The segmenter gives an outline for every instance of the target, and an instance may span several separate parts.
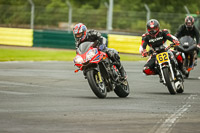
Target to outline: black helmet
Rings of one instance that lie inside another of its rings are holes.
[[[154,35],[155,35],[159,32],[160,26],[159,22],[155,19],[152,19],[148,21],[147,24],[147,29],[149,34]]]
[[[191,16],[187,16],[185,19],[185,25],[187,29],[191,30],[193,28],[194,22],[194,18]]]

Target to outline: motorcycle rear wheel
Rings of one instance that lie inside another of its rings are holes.
[[[89,70],[86,74],[88,82],[90,86],[90,87],[95,95],[99,98],[105,98],[107,95],[107,90],[105,85],[104,82],[100,82],[100,79],[98,75],[98,71],[94,70]],[[103,78],[102,76],[101,78]]]
[[[185,76],[186,79],[190,77],[189,76],[190,72],[188,72]]]
[[[171,78],[170,77],[171,73],[170,73],[168,68],[163,68],[163,74],[165,79],[166,85],[168,89],[169,92],[171,92],[169,93],[173,95],[177,93],[176,92],[175,87],[171,84],[174,82],[171,82]]]
[[[178,94],[179,93],[183,93],[184,91],[184,86],[182,81],[180,84],[180,87],[176,90]]]
[[[114,90],[114,91],[118,97],[124,98],[128,96],[130,92],[128,81],[126,79],[125,83],[126,81],[126,86],[125,84],[117,85]]]

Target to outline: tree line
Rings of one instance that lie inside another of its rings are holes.
[[[178,25],[183,22],[186,12],[184,6],[188,6],[187,7],[192,14],[197,14],[200,9],[200,0],[176,0],[178,1],[170,0],[155,0],[151,1],[147,0],[114,0],[113,25],[113,29],[118,30],[142,32],[145,30],[146,16],[146,10],[143,4],[147,4],[150,9],[152,13],[151,18],[155,17],[159,17],[161,24],[170,29],[173,33]],[[88,25],[92,28],[102,29],[106,29],[106,21],[107,9],[104,3],[109,3],[109,0],[69,0],[73,8],[73,22],[82,21]],[[32,0],[35,5],[35,25],[39,28],[53,28],[57,27],[59,22],[68,22],[68,7],[65,0]],[[30,23],[30,12],[31,6],[28,0],[0,0],[0,25],[17,27],[20,25],[28,26]]]

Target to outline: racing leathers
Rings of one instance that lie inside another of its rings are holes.
[[[195,38],[196,39],[196,43],[199,44],[199,32],[197,28],[196,28],[194,24],[192,29],[188,29],[185,25],[186,24],[182,24],[177,31],[175,35],[178,39],[184,36],[190,36],[194,39]]]
[[[122,79],[126,79],[127,78],[126,73],[123,66],[122,65],[120,61],[120,57],[118,53],[119,52],[112,48],[109,48],[107,47],[108,43],[107,39],[101,35],[101,33],[95,30],[88,30],[87,33],[87,35],[85,39],[83,39],[85,40],[81,42],[79,41],[75,41],[76,48],[78,48],[80,44],[87,41],[96,42],[96,45],[93,47],[97,47],[99,50],[104,52],[107,53],[108,57],[112,60],[113,64],[117,67],[121,75]]]
[[[196,52],[197,50],[197,54],[198,56],[200,45],[199,39],[200,35],[199,37],[199,32],[197,28],[196,28],[194,24],[193,27],[189,28],[187,28],[185,24],[182,24],[177,31],[175,35],[178,39],[179,39],[184,36],[190,36],[194,39],[196,39],[196,43],[198,47],[197,46]],[[192,68],[193,62],[192,57],[190,61],[190,65]],[[197,60],[197,57],[194,58]],[[195,55],[190,55],[193,56]]]
[[[157,47],[158,47],[165,44],[166,41],[168,40],[174,43],[177,43],[177,40],[174,38],[172,36],[168,31],[169,30],[163,29],[165,30],[159,30],[157,35],[155,36],[152,35],[148,33],[143,34],[142,37],[142,45],[141,43],[142,49],[142,54],[144,54],[146,51],[147,44],[150,48],[155,49]],[[147,75],[153,75],[157,74],[161,75],[156,71],[155,66],[155,64],[156,56],[152,54],[147,62],[144,66],[143,72]],[[181,55],[176,53],[175,51],[173,52],[172,52],[169,50],[168,52],[174,55],[171,56],[174,57],[173,60],[173,68],[175,72],[176,77],[181,77],[181,75],[178,70],[179,62],[182,64],[183,63],[183,59]],[[176,58],[177,60],[178,58],[178,62],[177,62]],[[142,55],[145,56],[147,56],[146,55]]]

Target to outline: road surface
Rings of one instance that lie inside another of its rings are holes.
[[[97,99],[89,87],[87,80],[83,77],[82,72],[74,73],[75,67],[73,66],[73,62],[15,62],[4,62],[0,63],[0,133],[200,133],[200,61],[199,59],[198,66],[191,73],[190,78],[184,81],[185,89],[184,94],[170,95],[166,87],[159,83],[158,76],[146,76],[142,74],[142,69],[145,62],[123,62],[128,75],[128,79],[131,91],[130,95],[126,98],[118,98],[113,92],[109,92],[106,99]]]

